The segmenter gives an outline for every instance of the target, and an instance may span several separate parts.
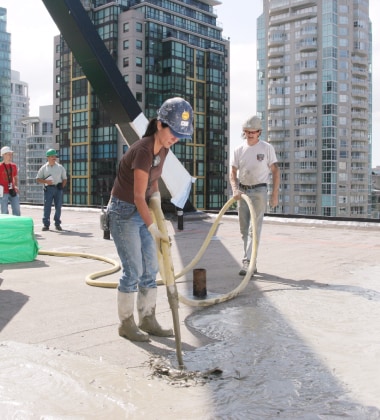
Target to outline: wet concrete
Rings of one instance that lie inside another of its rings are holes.
[[[174,338],[154,338],[148,343],[132,343],[117,336],[116,289],[88,286],[84,280],[87,274],[110,267],[102,262],[76,257],[59,257],[39,255],[34,262],[0,265],[0,419],[7,419],[226,419],[380,419],[380,282],[380,228],[379,224],[285,220],[266,218],[257,262],[259,272],[237,298],[205,308],[179,304],[183,355],[187,374],[181,378],[157,373],[151,363],[165,363],[176,372],[177,362]],[[99,225],[99,211],[88,209],[73,210],[65,208],[63,212],[63,232],[41,232],[42,207],[22,207],[22,215],[34,218],[36,238],[42,250],[96,254],[118,260],[112,241],[103,240]],[[225,216],[198,267],[207,269],[207,295],[227,293],[240,284],[241,243],[236,216]],[[177,273],[192,260],[200,248],[215,217],[189,213],[184,219],[184,231],[177,231],[176,220],[168,220],[168,229],[171,237],[174,268]],[[158,288],[157,317],[164,326],[170,326],[172,320],[164,286]],[[193,289],[193,272],[189,272],[177,281],[178,292],[191,299]],[[201,373],[218,367],[222,373],[193,377],[190,373]],[[103,279],[116,284],[119,275],[115,273]]]

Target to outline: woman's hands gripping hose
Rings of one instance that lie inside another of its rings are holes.
[[[152,223],[148,228],[149,231],[155,240],[158,247],[160,244],[161,239],[162,241],[169,242],[169,237],[163,234],[158,228],[156,224],[157,223]]]
[[[156,223],[152,223],[152,224],[148,226],[148,229],[151,234],[155,240],[158,247],[160,248],[160,240],[167,242],[169,242],[169,237],[161,232],[158,228],[157,224]],[[161,196],[159,191],[156,191],[151,195],[150,200],[157,200],[160,204],[161,206]]]

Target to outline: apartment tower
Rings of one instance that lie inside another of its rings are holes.
[[[39,106],[39,115],[22,118],[21,123],[25,126],[26,138],[26,201],[35,204],[43,204],[44,200],[43,185],[36,183],[36,176],[39,169],[47,160],[46,155],[46,151],[51,148],[57,148],[57,144],[53,142],[53,105]]]
[[[0,7],[0,147],[7,146],[11,146],[11,54],[10,50],[11,44],[11,35],[6,31],[7,25],[7,9]]]
[[[259,17],[257,31],[258,38],[257,109],[265,124],[263,135],[275,148],[279,159],[282,177],[280,204],[276,212],[286,214],[365,218],[371,215],[372,86],[371,67],[371,23],[369,19],[369,0],[264,0],[263,5],[263,14]]]
[[[21,202],[25,202],[27,194],[26,187],[26,140],[27,134],[25,125],[22,122],[23,118],[29,116],[29,103],[28,84],[20,80],[20,72],[11,69],[11,147],[14,152],[13,161],[18,166],[18,176],[19,194]]]
[[[191,192],[189,202],[198,209],[220,209],[227,199],[229,151],[228,142],[229,96],[229,42],[222,37],[222,30],[217,24],[213,7],[222,3],[215,0],[137,0],[101,1],[81,1],[94,25],[147,118],[155,117],[162,102],[172,96],[181,96],[190,102],[195,112],[193,137],[179,142],[172,149],[175,155],[196,180]],[[96,96],[64,40],[59,35],[56,39],[55,58],[55,72],[54,133],[60,149],[59,156],[69,175],[69,181],[64,201],[73,205],[97,205],[107,201],[116,173],[118,162],[127,147]]]

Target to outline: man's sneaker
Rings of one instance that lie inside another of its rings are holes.
[[[43,226],[42,231],[48,231],[49,230],[49,226]]]
[[[245,261],[244,260],[243,265],[240,271],[239,270],[239,275],[244,276],[245,276],[248,270],[249,264],[251,262],[247,261]],[[257,273],[257,269],[255,266],[254,273],[252,275],[256,274]]]
[[[248,269],[249,263],[249,261],[243,261],[243,265],[240,271],[239,270],[239,275],[244,276],[246,275]]]
[[[62,227],[59,225],[55,225],[56,230],[61,231],[62,231]]]

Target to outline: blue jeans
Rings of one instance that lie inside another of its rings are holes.
[[[252,234],[251,217],[249,208],[244,199],[240,199],[238,203],[238,210],[240,229],[243,241],[243,248],[244,252],[243,257],[243,261],[250,261],[252,252]],[[243,191],[251,200],[256,214],[256,237],[257,241],[256,246],[256,252],[258,251],[264,215],[267,207],[267,187],[263,186],[255,189],[250,189]]]
[[[9,202],[11,205],[12,210],[12,214],[15,216],[19,216],[21,215],[20,208],[20,202],[18,193],[17,195],[13,197],[8,194],[9,193],[4,193],[2,198],[0,198],[1,204],[1,214],[9,214],[8,207]]]
[[[140,287],[147,288],[156,288],[156,277],[159,269],[157,257],[156,245],[154,240],[137,210],[135,205],[112,197],[108,206],[107,211],[109,219],[110,232],[113,238],[122,266],[122,274],[119,282],[118,291],[125,293],[137,292]]]
[[[63,200],[63,190],[59,189],[55,186],[47,186],[44,190],[44,203],[43,220],[42,218],[43,225],[49,227],[50,225],[50,221],[51,209],[54,201],[55,212],[54,217],[54,222],[56,226],[61,225],[61,211]]]

